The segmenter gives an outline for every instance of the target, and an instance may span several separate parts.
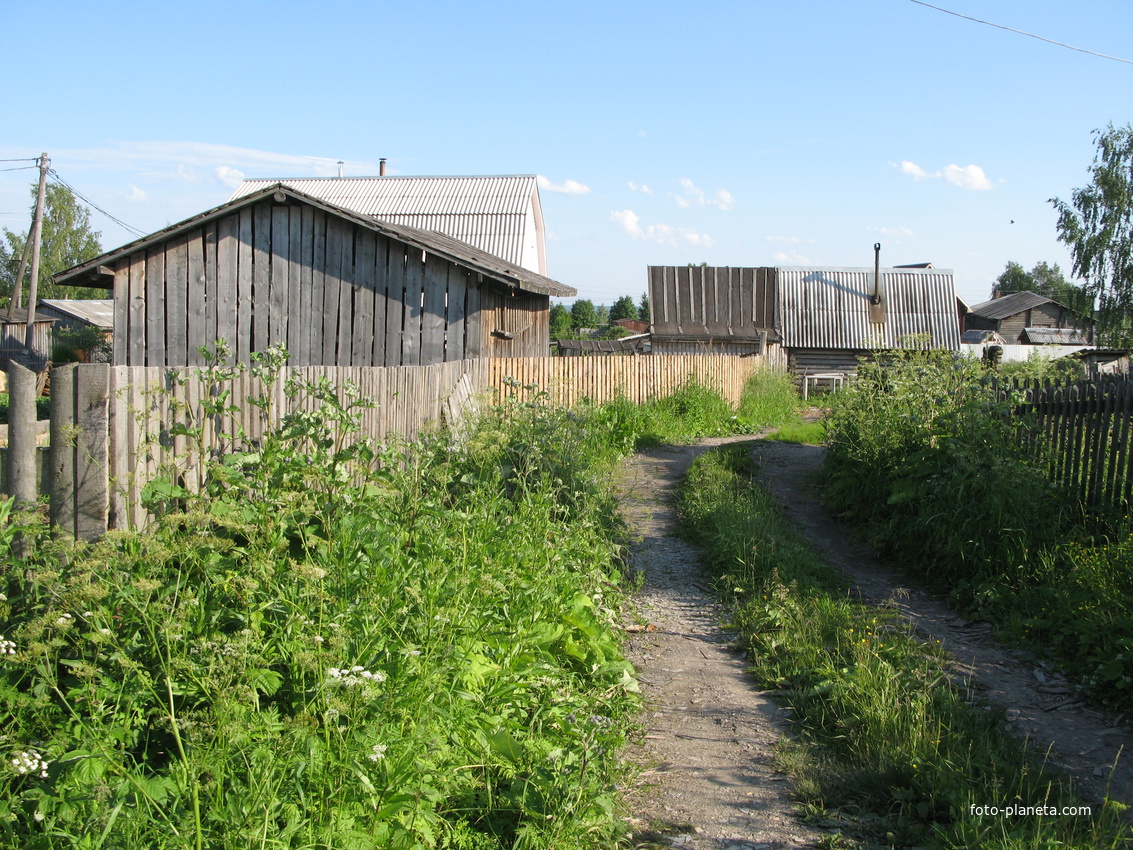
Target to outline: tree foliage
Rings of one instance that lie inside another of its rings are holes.
[[[52,281],[53,275],[102,254],[101,233],[93,230],[90,224],[90,210],[78,202],[69,188],[57,183],[48,183],[46,188],[38,281],[38,298],[106,298],[106,291],[95,288],[79,288],[55,285]],[[0,246],[0,289],[5,306],[10,300],[27,238],[26,234],[15,233],[4,228]],[[25,273],[22,301],[26,304],[30,269],[30,258]],[[38,186],[38,181],[31,188],[33,217]]]
[[[1050,201],[1058,212],[1058,238],[1069,247],[1074,262],[1073,273],[1085,279],[1088,289],[1098,300],[1100,336],[1108,344],[1125,346],[1133,343],[1133,328],[1129,320],[1133,317],[1133,125],[1117,128],[1110,124],[1105,131],[1095,130],[1097,153],[1090,169],[1091,181],[1086,187],[1074,190],[1069,203],[1055,197]]]
[[[571,326],[573,329],[586,328],[596,328],[598,319],[597,311],[592,301],[588,299],[579,299],[572,304],[571,311]]]
[[[551,339],[560,339],[568,337],[571,332],[571,315],[569,310],[561,303],[551,305],[549,313],[550,335]]]
[[[992,288],[992,297],[1007,295],[1019,292],[1030,291],[1058,302],[1064,305],[1077,315],[1088,318],[1093,316],[1093,294],[1086,288],[1068,282],[1058,264],[1050,265],[1044,261],[1040,261],[1028,272],[1018,262],[1008,261],[1004,271],[996,280]]]
[[[609,319],[611,322],[623,319],[638,319],[638,309],[632,298],[627,295],[619,298],[615,301],[609,312]]]
[[[645,321],[652,322],[650,303],[649,297],[647,293],[642,293],[639,304],[638,309],[639,318]]]

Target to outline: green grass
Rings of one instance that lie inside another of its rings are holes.
[[[861,843],[907,847],[1118,847],[1131,836],[1119,817],[1124,807],[1113,800],[1094,806],[1093,817],[983,817],[972,814],[972,805],[1079,805],[1066,783],[1043,768],[1039,754],[1027,751],[1005,731],[999,712],[985,710],[963,684],[952,681],[937,645],[918,638],[893,608],[865,606],[846,593],[845,579],[819,558],[780,512],[772,497],[755,483],[746,447],[713,451],[694,462],[679,498],[686,533],[705,548],[720,594],[730,606],[732,625],[741,633],[756,678],[790,709],[796,737],[782,747],[781,762],[792,769],[805,814]]]
[[[814,445],[822,445],[826,435],[826,423],[820,422],[803,422],[784,425],[767,435],[766,439],[794,443]]]
[[[47,397],[40,397],[36,399],[36,416],[37,420],[45,420],[50,418],[50,399]],[[9,394],[4,392],[0,392],[0,424],[8,424]]]

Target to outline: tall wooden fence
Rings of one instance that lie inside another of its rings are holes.
[[[1023,397],[1014,410],[1021,419],[1020,437],[1030,447],[1036,458],[1047,464],[1052,479],[1076,490],[1086,505],[1120,505],[1133,503],[1133,453],[1131,449],[1133,409],[1133,383],[1122,377],[1103,377],[1089,381],[1005,382],[995,387],[1002,399]]]
[[[625,358],[508,358],[467,360],[416,367],[285,367],[271,378],[245,369],[230,375],[205,369],[85,365],[59,367],[51,373],[51,458],[48,476],[52,522],[81,538],[94,538],[110,528],[144,528],[150,518],[142,502],[143,488],[157,477],[172,474],[191,492],[198,486],[208,458],[259,440],[286,412],[313,411],[332,397],[344,407],[367,399],[373,406],[358,406],[361,436],[380,442],[415,437],[433,422],[458,423],[476,404],[499,401],[519,384],[537,386],[553,404],[570,405],[584,398],[600,402],[622,395],[636,402],[666,395],[690,378],[714,387],[736,403],[748,378],[761,364],[760,358],[696,355]],[[13,425],[16,466],[11,466],[7,491],[28,500],[40,488],[28,482],[28,439],[20,438],[26,426]]]

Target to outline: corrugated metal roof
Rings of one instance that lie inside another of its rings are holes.
[[[1042,327],[1043,328],[1024,328],[1024,333],[1031,344],[1039,344],[1084,345],[1089,344],[1086,333],[1080,329],[1068,328],[1063,329]]]
[[[44,299],[39,302],[39,309],[48,315],[58,318],[65,317],[77,319],[91,325],[103,328],[113,328],[114,321],[113,304],[113,299],[96,299],[82,300],[60,299]]]
[[[532,175],[474,177],[375,177],[256,179],[245,180],[229,200],[235,200],[279,183],[347,210],[397,224],[439,232],[541,274],[546,274],[543,223],[536,176]]]
[[[462,241],[439,232],[390,223],[377,218],[356,213],[302,192],[277,183],[265,187],[255,194],[243,196],[149,235],[53,276],[56,282],[65,285],[93,285],[88,278],[118,258],[154,245],[180,232],[218,218],[246,205],[256,203],[277,191],[378,232],[465,266],[505,285],[529,292],[568,298],[577,294],[577,290]]]
[[[8,318],[9,312],[9,307],[0,308],[0,324],[27,324],[28,312],[26,308],[18,307],[14,308],[12,320]],[[34,318],[34,324],[54,322],[54,317],[45,314],[37,309]]]
[[[836,268],[778,268],[777,273],[778,302],[776,325],[782,335],[783,345],[789,348],[852,349],[926,347],[925,343],[911,338],[925,337],[928,346],[959,350],[959,329],[952,271],[948,270],[882,269],[882,300],[887,320],[878,326],[869,322],[869,303],[874,290],[874,269]]]
[[[1059,303],[1047,297],[1028,291],[1023,291],[1010,294],[997,299],[993,299],[971,307],[972,313],[991,320],[999,320],[1011,316],[1028,309],[1048,303]]]

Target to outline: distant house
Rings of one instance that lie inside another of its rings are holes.
[[[549,298],[575,296],[572,288],[444,234],[379,220],[276,183],[145,237],[55,276],[59,284],[100,286],[114,292],[114,365],[181,366],[203,363],[198,348],[222,339],[229,343],[238,362],[248,362],[251,354],[278,345],[288,348],[291,365],[420,365],[475,357],[548,355],[549,345]]]
[[[1028,291],[1014,293],[972,306],[965,319],[965,330],[995,330],[1007,345],[1033,344],[1090,344],[1094,339],[1095,322],[1091,319],[1078,316],[1064,305],[1050,298]]]
[[[342,209],[391,223],[442,233],[516,265],[542,275],[547,275],[545,232],[537,181],[534,175],[508,176],[296,178],[245,180],[229,200],[236,200],[279,183]]]
[[[42,368],[50,354],[51,329],[53,321],[51,317],[37,310],[33,319],[33,333],[31,350],[25,347],[28,316],[27,308],[10,308],[0,308],[0,367],[6,367],[9,362],[15,361],[36,369]]]
[[[96,351],[113,342],[114,309],[112,299],[83,299],[77,300],[55,299],[44,299],[39,302],[38,312],[50,317],[54,320],[49,351],[51,359],[57,362],[59,357],[78,357],[85,361],[94,356]],[[59,345],[61,331],[77,331],[86,328],[95,328],[102,337],[95,336],[81,351],[77,347],[69,353],[62,352]],[[102,346],[97,345],[100,338],[105,342]]]
[[[879,349],[918,348],[959,349],[959,326],[952,271],[922,267],[882,268],[880,284],[875,283],[873,268],[767,268],[653,267],[649,270],[655,353],[702,350],[736,354],[764,353],[798,375],[854,372],[861,357]]]

